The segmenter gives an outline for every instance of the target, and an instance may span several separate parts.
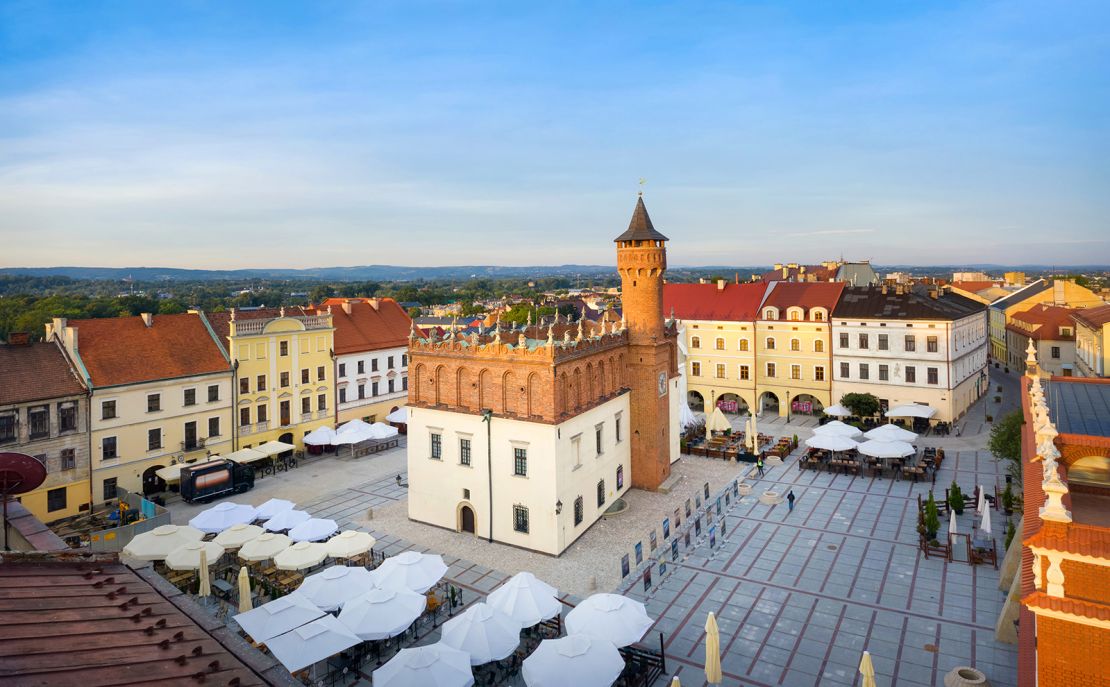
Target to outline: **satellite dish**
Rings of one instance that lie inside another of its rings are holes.
[[[9,496],[27,493],[37,488],[45,481],[47,474],[46,467],[38,460],[30,455],[12,452],[0,452],[0,498],[3,504],[4,549],[10,551],[8,532],[7,507]]]

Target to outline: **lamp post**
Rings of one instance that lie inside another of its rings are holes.
[[[493,544],[493,496],[492,489],[493,485],[492,472],[492,437],[491,432],[493,411],[489,408],[481,410],[482,420],[487,425],[487,462],[489,505],[489,523],[488,542]]]

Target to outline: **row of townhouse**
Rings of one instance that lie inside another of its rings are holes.
[[[1103,305],[1103,300],[1098,294],[1070,280],[1062,279],[1049,280],[1038,279],[1018,290],[991,302],[989,306],[990,352],[992,362],[1008,367],[1016,373],[1024,368],[1025,350],[1015,346],[1027,344],[1026,340],[1012,336],[1015,316],[1043,305],[1079,309],[1085,309]]]
[[[856,287],[834,282],[788,282],[732,284],[720,281],[715,284],[667,284],[664,291],[665,307],[682,322],[689,401],[695,407],[719,406],[733,412],[815,413],[851,392],[874,394],[885,408],[907,403],[924,403],[936,409],[936,420],[950,421],[959,417],[987,389],[987,321],[984,304],[940,289],[874,286]]]
[[[407,391],[407,314],[391,299],[336,299],[311,309],[256,309],[78,320],[55,319],[46,326],[46,342],[30,344],[25,335],[14,335],[0,350],[0,450],[13,450],[36,456],[47,466],[48,479],[41,488],[20,498],[36,516],[47,522],[73,515],[116,496],[118,488],[151,495],[165,490],[167,485],[156,473],[161,468],[278,440],[303,450],[303,437],[312,430],[358,418],[370,422],[379,421],[402,404]]]

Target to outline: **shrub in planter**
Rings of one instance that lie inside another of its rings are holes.
[[[964,498],[961,490],[957,483],[954,480],[949,490],[948,502],[950,507],[958,515],[962,515],[964,508]]]
[[[1014,523],[1011,521],[1009,521],[1006,528],[1005,537],[1005,549],[1008,549],[1013,539],[1016,535],[1016,529]]]
[[[1008,516],[1013,514],[1014,497],[1011,485],[1008,482],[1006,487],[1002,494],[1001,498],[1004,511],[1004,513]]]
[[[931,491],[928,499],[925,504],[925,510],[923,528],[924,526],[926,537],[931,541],[935,541],[938,530],[940,525],[937,505]]]

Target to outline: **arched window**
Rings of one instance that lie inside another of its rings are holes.
[[[604,479],[598,481],[597,488],[597,504],[599,508],[604,506],[606,499],[605,488],[605,484]]]
[[[715,350],[725,350],[725,338],[716,338],[715,345]]]
[[[800,340],[796,338],[792,338],[790,342],[790,351],[800,351]]]
[[[778,312],[776,308],[771,307],[764,309],[764,320],[778,320]]]
[[[767,350],[775,350],[775,339],[772,337],[767,337],[766,342],[766,346],[765,346]]]
[[[811,312],[811,319],[814,321],[825,321],[825,310],[821,308],[814,308]]]
[[[745,338],[741,338],[739,341],[739,351],[749,351],[749,341]]]
[[[824,351],[823,340],[819,339],[814,342],[814,351],[820,353]]]
[[[696,336],[695,336],[691,338],[691,348],[700,348],[700,337]]]
[[[803,319],[804,313],[803,309],[798,307],[790,307],[787,312],[787,319],[791,321],[799,321]]]

